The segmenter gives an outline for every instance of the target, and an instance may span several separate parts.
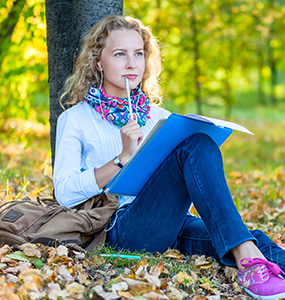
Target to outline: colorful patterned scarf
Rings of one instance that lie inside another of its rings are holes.
[[[116,125],[122,127],[127,124],[130,119],[130,115],[128,102],[128,98],[118,98],[110,96],[106,93],[103,87],[97,88],[92,85],[87,95],[86,93],[85,99],[89,105],[95,109],[98,112],[102,114],[102,118],[107,120]],[[140,126],[144,126],[148,118],[150,118],[149,114],[150,110],[149,100],[148,96],[143,93],[141,89],[137,87],[131,91],[131,101],[134,118]]]

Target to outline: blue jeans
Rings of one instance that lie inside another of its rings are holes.
[[[285,271],[285,252],[268,238],[265,234],[258,230],[249,231],[243,222],[235,206],[224,175],[222,157],[219,149],[210,137],[204,134],[196,134],[191,136],[183,142],[173,151],[150,179],[143,189],[131,204],[119,209],[113,216],[113,227],[108,233],[107,242],[118,249],[143,250],[150,252],[158,252],[162,253],[169,248],[175,248],[188,255],[201,254],[214,257],[217,261],[230,266],[237,266],[230,250],[242,243],[251,240],[258,246],[267,259],[276,263]],[[191,203],[193,203],[201,218],[187,215]]]

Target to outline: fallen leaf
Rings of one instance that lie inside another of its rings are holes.
[[[7,257],[14,260],[24,261],[28,262],[30,261],[28,256],[22,252],[21,251],[17,251],[6,255],[6,257]]]
[[[229,280],[233,282],[234,281],[236,280],[238,273],[237,269],[230,267],[226,266],[224,271],[226,276]]]
[[[84,295],[85,289],[82,285],[76,282],[74,282],[66,286],[66,288],[65,288],[70,298],[71,297],[73,299],[84,299]]]
[[[141,295],[150,291],[154,291],[156,290],[156,286],[147,282],[145,282],[141,280],[136,280],[128,278],[124,278],[124,280],[128,285],[130,293],[131,293],[134,295]]]
[[[203,283],[199,285],[200,287],[206,290],[211,290],[212,288],[210,283],[206,282],[207,283]]]
[[[146,266],[146,267],[150,264],[145,260],[140,260],[136,265],[130,268],[134,273],[137,273],[138,269],[142,267],[140,266]]]
[[[9,293],[1,294],[0,295],[0,300],[20,300],[19,296],[14,293],[13,293],[7,292]]]
[[[164,253],[164,257],[169,258],[176,259],[180,260],[182,257],[181,253],[178,250],[174,249],[169,249]]]
[[[11,252],[11,248],[7,245],[5,245],[1,247],[0,250],[0,255],[4,255],[10,253]]]
[[[66,299],[68,296],[68,294],[66,290],[61,290],[60,285],[57,283],[50,282],[47,286],[48,290],[49,299],[53,300],[62,299]]]
[[[202,256],[198,256],[195,260],[194,263],[194,267],[198,267],[202,269],[206,269],[210,268],[213,264],[213,262],[212,262],[207,258],[203,255]]]
[[[187,293],[183,291],[179,291],[179,290],[171,286],[169,286],[166,290],[166,292],[165,293],[168,298],[172,300],[182,300],[187,296],[189,295]]]
[[[78,279],[79,283],[87,286],[91,284],[91,282],[87,277],[86,273],[84,272],[79,271],[77,277],[78,275]]]
[[[128,286],[126,282],[121,282],[117,283],[114,283],[111,288],[111,291],[114,292],[122,291],[126,291],[128,290]]]
[[[66,282],[73,282],[74,280],[73,276],[71,276],[71,275],[67,269],[65,265],[60,265],[58,269],[58,275],[62,277]]]
[[[176,279],[178,283],[183,284],[183,285],[188,283],[193,284],[195,283],[194,279],[189,275],[185,272],[180,272],[176,275]]]
[[[57,255],[60,256],[64,256],[68,257],[68,253],[69,251],[67,247],[62,245],[59,245],[56,250],[57,250]]]
[[[126,299],[143,299],[143,300],[147,299],[141,296],[138,296],[142,298],[134,298],[134,297],[131,293],[123,291],[118,290],[120,291],[117,291],[117,293],[121,298]]]
[[[117,293],[113,292],[109,293],[104,291],[102,287],[102,286],[99,285],[94,287],[94,291],[97,295],[105,300],[112,300],[119,299],[120,297]]]
[[[19,279],[23,281],[26,286],[30,285],[35,287],[35,289],[40,289],[43,285],[44,280],[40,271],[36,269],[28,269],[21,271],[21,274],[19,275]]]
[[[1,296],[8,293],[14,293],[16,290],[15,285],[11,283],[3,283],[5,284],[1,284],[0,295]]]
[[[159,288],[161,286],[161,282],[159,278],[157,276],[148,274],[149,273],[145,273],[144,277],[142,278],[145,279],[151,284],[154,285]]]
[[[18,281],[18,277],[12,274],[8,274],[4,277],[6,277],[7,283],[16,283]]]
[[[19,248],[20,249],[24,252],[23,253],[29,257],[36,257],[40,258],[41,257],[41,253],[40,252],[35,244],[27,243],[26,244],[20,245]]]
[[[142,295],[145,299],[150,300],[157,300],[170,299],[165,295],[159,294],[155,292],[151,291],[153,292],[149,292]]]
[[[10,267],[4,270],[5,275],[6,274],[10,273],[11,274],[17,274],[23,271],[24,270],[29,269],[31,267],[31,263],[27,262],[24,262],[20,261],[18,265],[15,267]]]
[[[169,272],[165,266],[165,262],[164,261],[160,261],[157,265],[151,268],[150,274],[155,275],[158,277],[159,276],[161,275],[159,274],[163,274],[168,276],[169,274]]]
[[[202,288],[206,290],[211,290],[213,286],[213,285],[209,278],[208,278],[204,276],[198,280],[200,281],[198,282],[202,282],[198,285]]]

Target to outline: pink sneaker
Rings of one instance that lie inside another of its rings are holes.
[[[246,269],[238,271],[238,283],[242,289],[254,298],[257,299],[276,300],[281,298],[285,298],[285,279],[280,275],[282,271],[278,265],[261,258],[256,258],[252,259],[248,258],[243,258],[240,263]]]

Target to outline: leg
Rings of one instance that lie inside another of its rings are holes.
[[[154,252],[158,251],[163,252],[173,245],[183,225],[189,206],[193,202],[205,224],[218,255],[223,263],[227,263],[229,251],[244,242],[255,239],[248,231],[235,207],[224,176],[221,154],[217,146],[206,134],[195,134],[179,145],[159,168],[129,207],[119,213],[116,223],[110,232],[108,239],[110,243],[115,244],[122,248],[133,250],[145,249],[147,251]]]
[[[213,247],[211,239],[206,227],[202,219],[196,217],[188,216],[185,219],[184,224],[179,235],[177,239],[176,245],[178,250],[182,253],[189,255],[198,254],[203,254],[207,256],[211,256],[220,262],[220,260],[214,247]],[[275,263],[279,265],[283,272],[285,272],[285,251],[278,246],[274,243],[260,230],[253,230],[250,231],[257,241],[257,247],[264,257],[269,261]],[[228,265],[233,267],[237,266],[235,257],[232,255],[231,259],[228,261]],[[244,256],[240,258],[249,257],[249,253],[247,251]],[[247,242],[243,243],[246,244]]]
[[[189,206],[193,202],[203,220],[212,242],[213,246],[220,261],[225,264],[232,263],[234,254],[236,261],[242,255],[246,255],[240,265],[246,270],[239,270],[238,282],[250,294],[255,297],[262,296],[262,299],[273,299],[285,297],[285,281],[280,275],[280,270],[279,266],[264,260],[262,255],[255,245],[257,241],[244,224],[234,204],[224,176],[222,160],[219,149],[209,137],[203,134],[195,134],[181,143],[158,169],[134,201],[125,209],[119,212],[117,221],[109,232],[108,241],[112,244],[122,248],[133,250],[139,250],[144,249],[151,252],[157,251],[162,252],[176,244],[178,235],[183,225]],[[247,258],[247,254],[257,256]],[[197,248],[202,251],[201,245]],[[268,247],[265,248],[268,256]]]

